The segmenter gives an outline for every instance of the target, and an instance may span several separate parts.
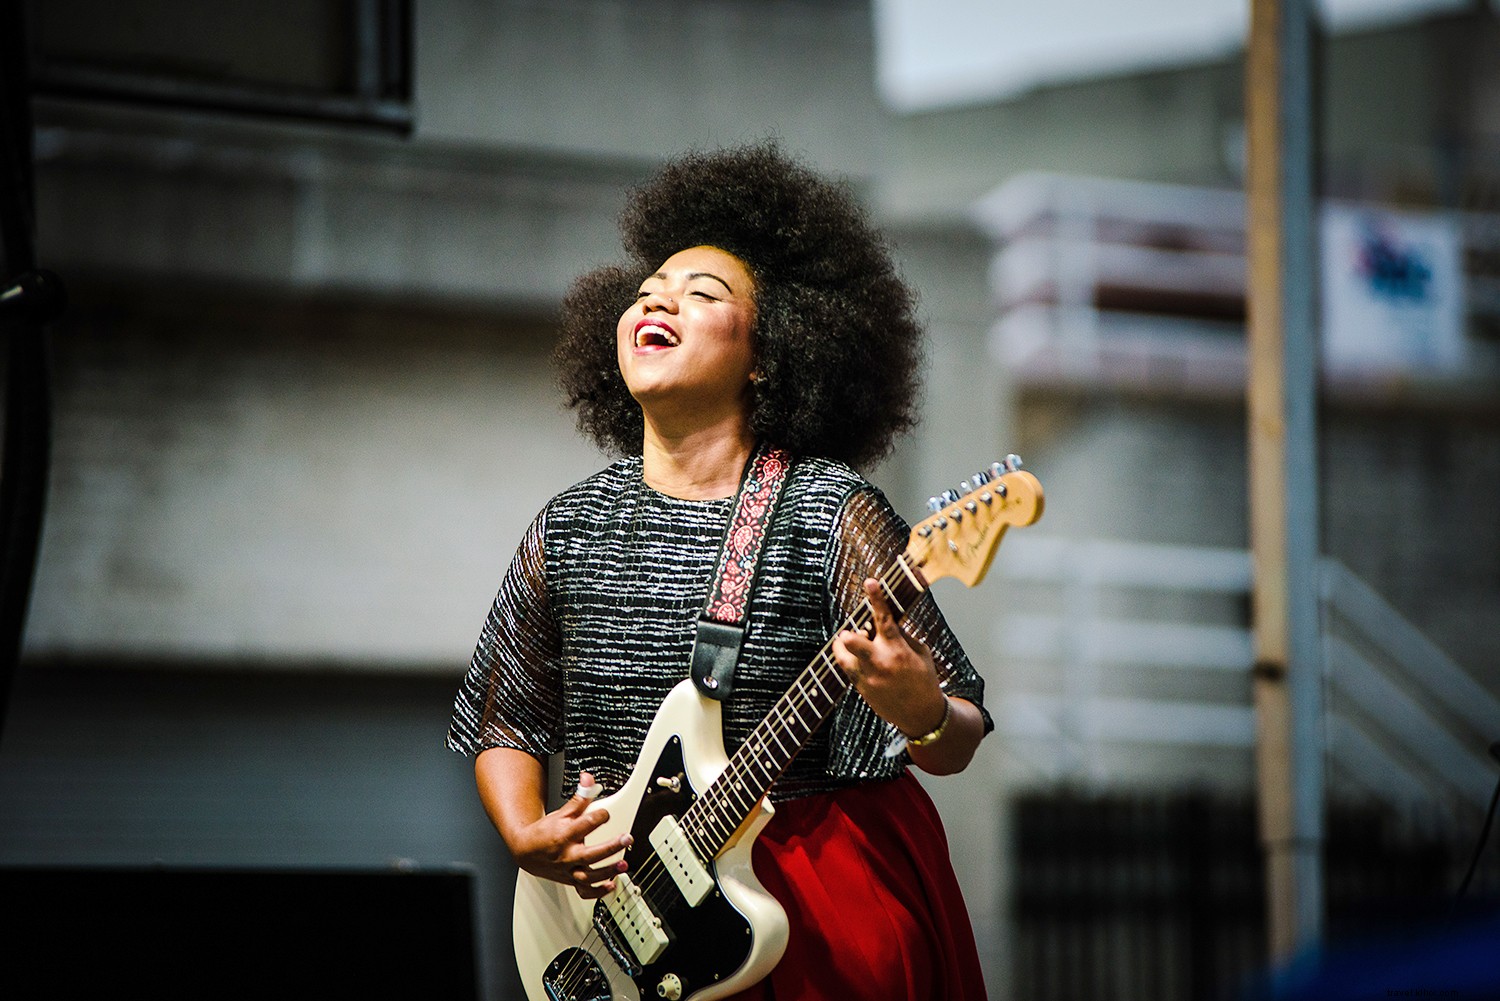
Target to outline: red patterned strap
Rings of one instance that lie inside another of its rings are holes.
[[[790,471],[791,457],[783,449],[762,445],[748,462],[703,611],[700,615],[690,672],[701,693],[721,701],[730,695],[750,600],[754,593],[759,560],[778,501]]]

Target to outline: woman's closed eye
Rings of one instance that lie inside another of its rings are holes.
[[[711,302],[717,302],[722,301],[720,297],[704,290],[690,290],[686,294],[702,301]],[[639,290],[635,296],[636,302],[653,294],[650,290]]]

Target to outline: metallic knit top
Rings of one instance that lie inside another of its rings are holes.
[[[657,492],[642,481],[640,457],[622,459],[553,498],[532,523],[503,579],[456,700],[447,745],[470,755],[498,745],[541,755],[564,752],[563,790],[574,789],[581,770],[589,770],[610,794],[625,783],[658,706],[669,690],[686,677],[696,628],[734,500],[683,500]],[[880,492],[843,463],[802,458],[794,464],[766,540],[732,696],[723,705],[724,744],[730,755],[865,598],[861,581],[886,569],[906,545],[909,529]],[[772,789],[772,800],[785,800],[898,775],[910,760],[906,753],[886,755],[895,732],[851,688]],[[929,595],[918,602],[901,623],[906,633],[931,647],[945,691],[982,707],[983,684]]]

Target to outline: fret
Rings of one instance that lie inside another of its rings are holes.
[[[812,731],[806,724],[798,710],[797,703],[800,699],[794,696],[794,692],[789,692],[776,707],[775,711],[778,721],[787,735],[792,739],[794,746],[799,748]]]
[[[822,698],[831,702],[832,698],[824,688],[815,671],[809,670],[802,675],[798,681],[799,685],[803,684],[805,680],[811,680],[817,689]]]
[[[893,588],[882,579],[880,582],[887,601],[894,606],[895,616],[898,620],[906,615],[906,611],[905,604],[899,600]]]
[[[920,595],[925,589],[925,585],[923,581],[919,579],[907,564],[904,553],[897,557],[894,566],[900,569],[910,584],[914,592]]]
[[[830,704],[836,701],[836,696],[830,694],[824,686],[818,672],[810,670],[803,676],[810,676],[823,696]],[[821,651],[813,666],[821,665],[827,672],[837,672],[837,667],[825,651]]]
[[[771,751],[771,741],[775,739],[775,732],[766,725],[766,720],[760,720],[760,724],[750,731],[750,737],[745,738],[745,754],[750,761],[762,761]]]
[[[800,712],[798,712],[795,702],[788,702],[788,708],[799,727],[806,730],[810,733],[811,729],[807,725]],[[800,678],[796,686],[800,692]]]
[[[786,744],[781,743],[781,737],[777,733],[775,726],[766,726],[762,723],[766,730],[766,736],[770,740],[774,740],[775,744],[788,759],[791,755],[786,755]],[[765,750],[771,749],[771,744],[765,742]],[[769,715],[765,720],[769,723]],[[773,714],[776,710],[771,710]],[[791,745],[795,747],[796,743]]]
[[[736,806],[747,811],[753,805],[755,801],[745,787],[743,776],[740,773],[742,769],[732,771],[733,779],[726,792],[737,797]]]
[[[741,790],[746,798],[752,799],[763,792],[759,787],[761,780],[761,768],[758,760],[743,748],[734,756],[738,760],[737,789]]]
[[[783,754],[787,752],[787,745],[780,739],[783,734],[792,739],[796,735],[790,732],[792,728],[785,720],[783,713],[783,704],[787,700],[784,698],[774,706],[761,725],[765,727]],[[793,752],[800,746],[794,738],[792,744]],[[788,754],[788,759],[793,755]]]

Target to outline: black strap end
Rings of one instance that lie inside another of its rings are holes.
[[[718,701],[726,700],[732,692],[734,675],[744,635],[744,629],[737,625],[727,624],[700,617],[691,660],[691,678],[701,694]]]

